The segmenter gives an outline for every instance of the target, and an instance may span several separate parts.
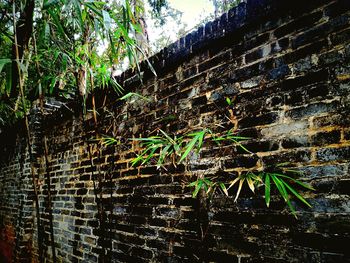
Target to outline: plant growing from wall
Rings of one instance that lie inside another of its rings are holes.
[[[202,148],[205,142],[214,142],[218,143],[229,142],[233,143],[248,152],[248,150],[239,142],[249,139],[245,137],[235,136],[231,130],[222,135],[214,135],[209,129],[205,129],[182,136],[175,136],[171,137],[163,131],[159,129],[159,135],[144,138],[132,139],[141,142],[140,146],[145,149],[131,161],[133,166],[137,164],[145,165],[149,164],[152,160],[156,160],[158,169],[168,160],[175,166],[181,163],[190,155],[194,152],[198,154]],[[187,185],[194,188],[192,195],[196,197],[201,189],[211,196],[219,189],[226,195],[230,195],[228,190],[237,185],[238,185],[235,195],[236,202],[245,183],[254,194],[256,188],[260,187],[264,187],[265,198],[266,206],[269,207],[271,196],[271,189],[275,187],[290,209],[293,215],[296,216],[295,208],[291,202],[293,197],[310,207],[311,206],[293,185],[297,185],[308,190],[314,190],[311,186],[299,180],[294,178],[286,173],[287,172],[296,174],[298,172],[287,168],[281,170],[281,164],[277,164],[274,171],[269,172],[263,171],[257,173],[253,172],[243,173],[233,180],[227,183],[203,177]],[[210,136],[205,136],[206,133]]]
[[[192,197],[197,199],[199,203],[197,208],[198,216],[196,221],[198,226],[198,233],[201,243],[201,248],[199,254],[200,259],[205,253],[208,239],[208,235],[211,223],[208,213],[212,204],[211,200],[216,194],[221,193],[227,196],[233,195],[236,203],[245,184],[253,193],[263,193],[265,201],[267,207],[270,207],[271,199],[271,195],[279,194],[293,215],[297,217],[296,209],[292,201],[293,199],[299,201],[309,207],[312,207],[299,191],[299,188],[310,190],[314,190],[311,186],[294,177],[299,174],[297,171],[288,168],[288,163],[281,163],[270,167],[266,167],[261,171],[254,171],[242,172],[235,178],[230,180],[204,172],[198,175],[196,180],[187,184],[192,190]],[[238,136],[234,129],[229,129],[220,133],[216,133],[211,129],[207,128],[197,129],[197,130],[184,133],[174,134],[167,133],[162,129],[158,129],[152,136],[140,138],[128,139],[141,146],[139,147],[135,158],[131,160],[131,166],[156,165],[158,169],[163,169],[166,171],[169,165],[175,166],[187,162],[187,169],[191,169],[191,164],[200,159],[201,151],[210,149],[214,146],[217,146],[213,150],[219,152],[228,146],[233,146],[238,148],[246,154],[254,155],[243,143],[251,138]],[[101,139],[101,143],[107,147],[121,144],[121,140],[106,136]],[[229,115],[224,117],[231,122],[233,113],[231,108],[232,104],[231,100],[227,99]],[[143,99],[139,96],[129,94],[122,99],[127,99],[133,97],[137,99]],[[220,154],[215,159],[215,163],[221,162]],[[219,170],[216,174],[220,174]],[[263,191],[257,191],[259,189]]]
[[[141,165],[147,165],[155,162],[158,169],[170,162],[174,167],[183,162],[195,153],[196,155],[200,154],[201,149],[207,144],[213,143],[220,147],[224,144],[232,144],[246,152],[252,154],[241,142],[251,138],[238,136],[232,128],[220,134],[214,133],[211,129],[207,128],[184,134],[170,135],[161,129],[159,129],[156,135],[143,138],[134,138],[129,140],[138,141],[142,150],[131,162],[132,166]],[[203,176],[198,177],[196,181],[187,185],[194,188],[192,196],[197,197],[198,193],[202,190],[211,198],[219,188],[226,196],[229,196],[229,190],[237,185],[234,202],[237,200],[245,183],[254,194],[257,188],[263,187],[266,206],[269,207],[271,199],[271,191],[275,188],[287,205],[294,216],[297,217],[295,208],[291,201],[293,198],[300,201],[307,206],[311,208],[310,204],[295,187],[296,186],[309,190],[315,190],[311,186],[293,177],[300,172],[287,167],[288,163],[280,163],[259,172],[249,171],[241,174],[236,178],[228,183],[211,178]],[[228,97],[226,101],[229,107],[229,113],[232,118],[232,110],[230,110],[232,102]],[[105,139],[108,145],[112,145],[117,141],[112,138]],[[129,98],[131,94],[124,97],[123,99]],[[224,116],[230,120],[229,116]]]

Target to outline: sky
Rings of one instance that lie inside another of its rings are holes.
[[[156,42],[161,36],[165,36],[169,39],[167,44],[171,44],[172,42],[176,41],[178,37],[177,33],[179,29],[185,26],[184,30],[189,32],[193,30],[203,19],[214,12],[214,8],[212,0],[168,0],[169,5],[173,8],[178,10],[182,12],[181,25],[176,23],[175,21],[170,21],[163,26],[163,28],[158,28],[153,26],[151,21],[146,20],[147,26],[147,30],[150,42],[152,47],[152,42]],[[155,50],[152,48],[154,53]]]
[[[214,13],[214,8],[212,0],[168,0],[169,5],[173,8],[183,13],[182,14],[181,21],[181,25],[172,20],[165,24],[162,28],[156,27],[151,23],[155,23],[150,18],[146,18],[147,32],[149,37],[150,45],[153,54],[160,50],[153,47],[152,43],[155,43],[160,37],[165,36],[168,41],[167,45],[168,45],[176,41],[179,37],[177,34],[178,30],[186,24],[186,31],[190,32],[195,29],[195,26],[199,24],[204,18]],[[122,69],[116,70],[117,74],[120,74],[129,65],[126,61]],[[147,1],[145,1],[146,5],[146,10],[149,10],[150,7],[147,5]]]
[[[213,5],[211,0],[169,0],[169,4],[174,8],[179,10],[179,11],[183,12],[183,16],[182,17],[183,21],[187,23],[189,26],[191,28],[197,24],[198,20],[201,15],[206,14],[213,13],[214,9]]]

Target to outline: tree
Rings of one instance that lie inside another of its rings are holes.
[[[37,176],[33,161],[33,157],[31,141],[32,136],[29,124],[28,113],[32,101],[39,98],[43,110],[44,96],[80,97],[84,105],[87,98],[91,94],[95,123],[97,127],[97,117],[94,100],[95,90],[113,87],[120,95],[123,90],[111,74],[111,67],[124,63],[126,59],[130,66],[135,66],[141,59],[145,59],[145,53],[142,48],[138,46],[137,38],[142,32],[138,17],[140,10],[131,6],[129,1],[121,3],[113,1],[108,4],[100,1],[71,0],[43,1],[28,0],[23,2],[10,1],[0,1],[0,6],[3,10],[0,14],[0,25],[3,29],[0,33],[0,42],[1,46],[0,57],[0,94],[1,98],[0,107],[0,122],[4,126],[14,123],[17,119],[25,121],[27,145],[30,161],[36,211],[39,257],[40,262],[44,262],[42,230],[39,205]],[[51,213],[50,184],[48,169],[49,164],[47,139],[44,135],[43,142],[45,150],[46,177],[48,184],[48,197],[49,209]],[[53,261],[56,261],[54,245],[54,239],[51,215],[51,242]]]

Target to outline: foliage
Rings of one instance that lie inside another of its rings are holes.
[[[314,190],[311,186],[287,174],[288,173],[296,174],[299,171],[291,170],[284,166],[289,163],[283,163],[277,165],[268,171],[254,172],[250,171],[246,172],[241,172],[239,176],[227,183],[225,182],[216,180],[216,178],[200,177],[195,181],[187,185],[194,188],[191,196],[196,197],[202,188],[210,198],[219,188],[227,197],[231,188],[238,184],[238,186],[235,192],[235,197],[234,201],[236,202],[240,194],[244,184],[246,183],[249,189],[254,193],[257,188],[264,187],[265,202],[267,207],[270,207],[271,193],[272,188],[275,187],[278,192],[294,215],[296,216],[296,211],[294,206],[291,201],[293,197],[310,207],[311,206],[293,185],[309,190]],[[148,164],[155,160],[158,168],[164,167],[165,162],[170,161],[175,167],[186,159],[194,152],[199,153],[203,146],[205,141],[219,143],[226,142],[233,143],[247,152],[250,153],[240,142],[250,138],[237,136],[230,130],[221,135],[215,135],[210,129],[205,129],[195,132],[185,134],[181,136],[170,135],[160,129],[158,135],[145,138],[135,138],[130,140],[139,141],[143,150],[131,162],[132,166]],[[111,145],[120,143],[118,140],[108,137],[103,139],[105,145]]]
[[[12,117],[21,116],[27,113],[28,107],[18,107],[18,101],[26,100],[30,102],[41,96],[62,96],[66,98],[75,97],[78,92],[85,98],[97,89],[113,88],[118,94],[123,94],[123,89],[115,80],[115,71],[129,65],[139,69],[138,64],[140,59],[147,59],[144,51],[138,41],[137,36],[142,34],[142,29],[137,18],[140,8],[132,5],[133,1],[111,2],[76,0],[64,0],[52,1],[44,0],[35,2],[32,23],[26,26],[32,29],[32,36],[18,59],[11,53],[15,44],[15,38],[20,44],[23,37],[20,31],[15,31],[13,25],[20,26],[23,21],[17,18],[27,14],[24,6],[11,1],[1,1],[0,4],[4,9],[0,24],[4,29],[0,34],[0,43],[2,47],[0,54],[0,96],[7,107],[2,107],[13,111]],[[13,86],[15,79],[13,64],[19,67],[19,74],[23,79],[23,95],[19,90],[19,86]],[[0,111],[0,116],[7,116],[8,112]],[[20,114],[16,114],[20,110],[24,111]],[[33,0],[26,1],[34,4]]]
[[[145,149],[131,161],[133,166],[139,163],[142,165],[147,163],[153,159],[156,159],[158,168],[162,166],[169,158],[174,165],[179,164],[182,162],[194,151],[198,153],[202,147],[205,140],[207,139],[220,145],[223,140],[227,140],[232,142],[246,151],[246,148],[239,142],[249,138],[234,135],[231,130],[220,136],[215,134],[209,129],[205,128],[205,129],[178,136],[174,135],[172,136],[160,129],[159,130],[160,134],[144,138],[134,138],[132,140],[141,142],[140,146]]]
[[[215,178],[199,178],[195,181],[187,185],[194,188],[192,195],[196,197],[202,188],[211,197],[218,187],[221,189],[225,195],[229,196],[229,190],[238,182],[238,187],[235,193],[235,197],[234,201],[236,202],[239,196],[245,182],[254,194],[256,188],[264,187],[264,193],[266,206],[269,207],[271,199],[271,192],[272,186],[276,187],[278,192],[285,202],[294,216],[296,217],[296,211],[295,207],[292,203],[291,200],[293,196],[298,200],[305,204],[306,206],[311,207],[310,203],[297,191],[293,185],[297,185],[309,190],[316,190],[308,184],[304,183],[301,181],[283,173],[273,172],[261,172],[257,174],[251,172],[243,173],[229,183],[229,186],[223,182],[215,181]]]
[[[132,166],[149,164],[155,161],[158,168],[164,167],[165,163],[172,163],[175,167],[194,153],[198,155],[203,147],[215,143],[220,147],[223,143],[236,145],[249,154],[253,154],[240,142],[251,139],[247,137],[237,136],[233,129],[229,129],[221,134],[216,134],[208,128],[180,135],[170,135],[159,128],[157,135],[144,138],[135,138],[131,140],[140,142],[141,152],[131,162]],[[247,184],[248,188],[254,193],[257,188],[264,188],[265,204],[269,208],[271,199],[271,191],[275,188],[287,205],[294,216],[296,217],[296,213],[295,206],[291,203],[292,198],[296,198],[307,206],[311,207],[310,203],[302,196],[294,186],[295,185],[308,190],[314,190],[311,186],[291,176],[291,174],[298,174],[298,171],[285,167],[290,163],[281,163],[271,167],[266,167],[266,169],[260,172],[249,171],[240,173],[235,179],[228,182],[219,180],[215,177],[205,177],[204,173],[194,181],[187,185],[194,188],[192,195],[195,198],[202,189],[210,198],[219,190],[229,197],[229,190],[237,185],[234,202],[236,202],[244,185]],[[107,137],[103,139],[106,145],[112,145],[120,142],[114,139]],[[144,98],[134,93],[126,94],[122,99],[126,99],[134,96],[137,98]],[[234,105],[230,98],[225,98],[229,108]]]

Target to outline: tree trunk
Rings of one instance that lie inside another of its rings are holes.
[[[28,46],[29,40],[32,34],[33,26],[33,15],[35,4],[35,0],[27,0],[24,8],[20,15],[20,17],[16,24],[15,30],[17,39],[17,45],[18,54],[16,54],[16,44],[13,42],[12,49],[12,86],[10,96],[11,98],[17,97],[18,93],[17,84],[18,86],[19,73],[17,64],[16,59],[22,60],[23,55],[24,51]]]

